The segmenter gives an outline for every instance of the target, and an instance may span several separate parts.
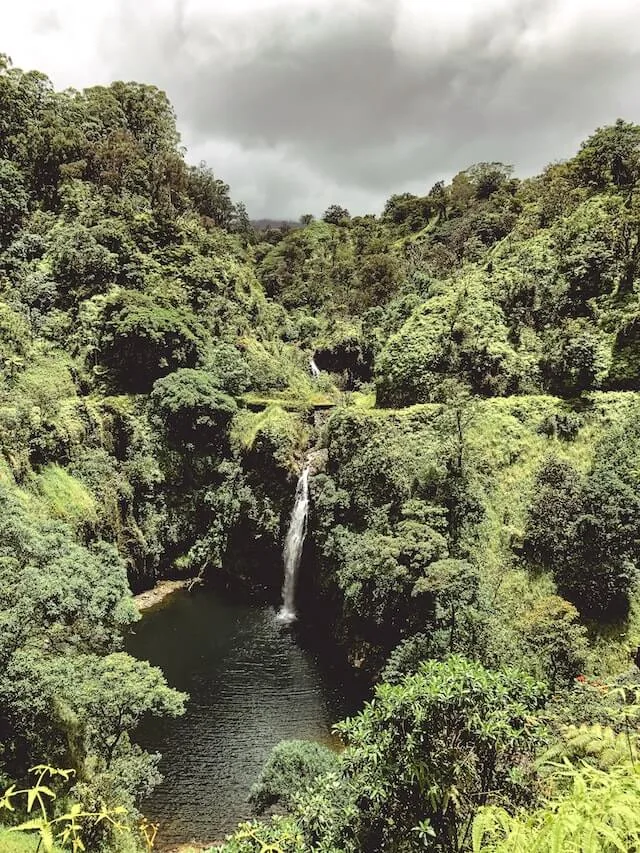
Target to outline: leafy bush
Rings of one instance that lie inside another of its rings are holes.
[[[566,441],[572,441],[576,439],[578,433],[584,422],[580,415],[570,412],[568,413],[555,413],[544,418],[538,427],[538,432],[549,437],[556,437]]]
[[[0,247],[8,245],[26,215],[28,209],[29,197],[25,187],[24,177],[15,164],[8,160],[0,159]]]
[[[296,799],[316,778],[337,768],[338,764],[338,756],[334,751],[320,744],[305,741],[295,740],[281,742],[272,751],[262,770],[258,782],[252,787],[250,799],[256,812],[260,814],[275,806],[285,811],[290,811]]]
[[[230,344],[222,343],[214,347],[209,356],[207,363],[207,369],[211,372],[214,382],[222,391],[233,396],[238,396],[248,390],[252,385],[251,372],[246,360],[238,349]]]
[[[613,348],[611,368],[608,379],[611,387],[637,391],[640,387],[640,316],[636,315],[626,319],[617,332]]]
[[[207,372],[186,368],[182,368],[155,382],[150,400],[154,411],[162,423],[171,442],[176,445],[190,444],[200,448],[219,445],[237,409],[234,400],[218,389],[214,378]]]
[[[57,234],[57,238],[51,253],[51,272],[58,286],[58,292],[64,296],[64,307],[95,295],[106,292],[109,285],[115,282],[117,267],[117,257],[97,241],[90,229],[82,226],[71,226],[63,229]]]
[[[100,321],[98,350],[101,363],[110,371],[119,387],[126,391],[141,392],[149,391],[155,380],[181,367],[195,367],[202,357],[204,350],[204,333],[193,315],[180,308],[165,307],[146,294],[135,291],[117,290],[105,300]]]
[[[586,628],[579,623],[577,610],[570,604],[557,596],[541,597],[522,617],[518,626],[524,646],[530,662],[530,670],[539,678],[547,682],[552,689],[565,685],[571,685],[576,677],[582,673],[586,662],[588,646]]]
[[[348,743],[339,771],[340,788],[330,776],[321,790],[300,807],[300,823],[311,846],[318,843],[328,850],[354,851],[369,850],[423,850],[427,842],[433,850],[452,851],[462,850],[477,808],[491,801],[516,803],[526,796],[525,775],[513,771],[518,764],[523,770],[538,740],[532,715],[543,700],[544,688],[516,671],[491,672],[456,656],[443,663],[424,663],[417,674],[406,677],[397,685],[379,684],[374,698],[357,717],[343,722],[337,727]]]
[[[482,809],[475,820],[473,830],[473,853],[553,853],[559,850],[568,853],[583,853],[588,850],[604,853],[634,850],[640,842],[640,777],[635,765],[627,764],[606,772],[590,767],[565,768],[556,773],[556,788],[541,807],[528,813],[520,812],[513,815],[504,809],[495,807]]]
[[[640,490],[632,472],[640,450],[640,435],[637,417],[633,415],[609,432],[598,447],[591,469],[586,477],[582,477],[568,464],[552,457],[546,460],[537,477],[535,498],[530,506],[525,543],[525,553],[531,563],[551,569],[561,592],[574,602],[583,615],[609,618],[626,614],[629,604],[629,595],[634,585],[640,563],[640,530],[636,520],[640,511]]]
[[[476,274],[451,285],[447,291],[431,297],[414,312],[398,333],[390,338],[376,365],[378,403],[387,406],[399,406],[431,401],[439,398],[441,381],[448,378],[460,378],[478,393],[491,396],[515,393],[520,388],[535,387],[537,380],[534,362],[518,355],[509,341],[508,331],[501,309],[489,299],[481,277]]]
[[[274,475],[277,469],[288,475],[298,472],[298,462],[302,449],[307,445],[308,433],[299,415],[285,410],[274,403],[259,413],[239,412],[233,428],[233,435],[247,463],[253,468],[263,471],[271,471]]]
[[[584,320],[571,320],[546,338],[546,352],[542,360],[542,372],[546,387],[553,393],[563,396],[575,396],[601,386],[606,375],[608,366],[608,347],[606,341],[594,325]]]

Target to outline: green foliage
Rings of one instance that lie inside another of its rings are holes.
[[[322,218],[326,222],[335,225],[339,225],[347,223],[350,218],[349,211],[339,205],[333,204],[324,213]]]
[[[37,478],[36,487],[44,502],[51,517],[62,520],[75,527],[82,525],[94,526],[97,521],[97,513],[95,503],[91,495],[84,486],[64,469],[56,465],[50,465],[45,468]]]
[[[640,442],[636,413],[608,433],[597,448],[592,468],[584,478],[569,465],[554,458],[549,458],[537,476],[536,496],[530,508],[525,551],[530,562],[551,569],[561,590],[586,614],[599,616],[625,613],[628,607],[628,597],[636,580],[640,553],[640,532],[635,521],[640,496],[636,474]]]
[[[67,304],[106,292],[108,285],[114,282],[117,269],[117,257],[97,241],[92,231],[82,226],[68,227],[57,232],[55,242],[51,252],[51,270],[59,292],[66,300]]]
[[[38,842],[32,834],[20,834],[0,828],[0,843],[3,853],[35,853]],[[54,846],[53,853],[60,853],[60,847]]]
[[[94,827],[104,824],[112,831],[121,832],[129,828],[121,822],[124,810],[121,806],[113,809],[103,808],[99,811],[93,812],[84,810],[80,804],[75,803],[66,811],[55,816],[50,814],[50,804],[56,799],[56,795],[49,785],[58,777],[67,782],[74,774],[74,770],[61,770],[45,765],[38,765],[29,771],[38,777],[30,788],[17,790],[14,784],[6,791],[0,801],[0,808],[12,812],[17,811],[15,802],[20,797],[27,797],[26,814],[31,817],[14,827],[9,832],[27,833],[36,832],[38,839],[37,849],[49,853],[65,849],[78,853],[87,850],[82,837],[86,838],[87,825]]]
[[[82,678],[75,681],[73,688],[65,693],[59,693],[61,703],[66,706],[64,713],[86,721],[84,733],[86,753],[103,757],[108,768],[126,734],[134,730],[145,715],[152,714],[159,716],[178,716],[183,713],[186,696],[166,686],[164,677],[158,668],[150,666],[148,662],[136,660],[126,653],[117,652],[104,656],[80,656],[72,661],[71,669],[82,671]],[[51,678],[67,682],[68,661],[60,661],[61,668],[57,673],[52,666]]]
[[[30,329],[23,316],[12,310],[5,304],[0,302],[0,359],[2,363],[4,376],[10,379],[19,372],[24,365],[24,358],[30,351]]]
[[[247,822],[240,824],[236,833],[228,837],[225,843],[211,849],[210,853],[303,853],[307,849],[304,845],[304,838],[296,823],[289,817],[275,816],[269,824],[255,822]]]
[[[24,184],[24,178],[20,171],[11,161],[0,159],[0,246],[8,245],[27,213],[29,197]]]
[[[636,580],[640,557],[638,436],[640,223],[640,127],[622,121],[596,131],[573,158],[522,182],[501,162],[475,163],[423,195],[394,194],[380,216],[355,216],[334,204],[322,216],[254,231],[244,205],[232,201],[228,185],[207,165],[187,166],[167,95],[152,86],[130,82],[57,93],[44,74],[15,69],[4,55],[0,59],[0,760],[2,773],[20,778],[37,758],[78,770],[75,795],[91,813],[115,801],[131,810],[159,779],[155,761],[131,741],[142,714],[177,715],[184,702],[152,667],[121,654],[121,638],[135,616],[127,585],[146,587],[175,563],[206,573],[224,572],[236,582],[278,589],[280,556],[295,482],[306,448],[317,444],[306,557],[313,563],[304,591],[320,623],[340,640],[349,659],[373,676],[383,667],[386,681],[364,713],[341,727],[352,743],[340,760],[311,745],[283,746],[267,769],[264,784],[293,816],[244,826],[227,846],[232,851],[461,850],[475,809],[488,799],[510,807],[491,831],[498,850],[539,830],[542,848],[557,816],[574,829],[567,850],[587,824],[568,782],[553,782],[543,756],[537,782],[528,785],[540,688],[501,666],[512,660],[553,688],[550,753],[617,770],[622,739],[635,748],[635,702],[608,703],[590,674],[623,669],[639,646]],[[604,777],[578,779],[583,798],[608,795]],[[525,815],[512,809],[542,789],[550,801]],[[636,829],[601,816],[608,837]],[[495,673],[457,659],[458,653],[490,664]],[[303,796],[299,785],[322,771]],[[98,831],[86,839],[97,849],[103,840]],[[318,409],[336,405],[326,422]],[[310,377],[312,355],[322,374]]]
[[[322,306],[341,315],[348,313],[358,314],[363,308],[387,301],[399,287],[403,277],[404,265],[380,223],[373,217],[357,217],[350,220],[347,211],[336,209],[320,221],[292,231],[273,247],[266,249],[258,267],[258,274],[268,296],[276,298],[287,308],[305,307],[310,310]]]
[[[555,457],[549,457],[537,476],[534,502],[529,512],[527,539],[525,543],[525,550],[529,559],[533,562],[552,568],[559,565],[563,559],[571,555],[572,546],[571,537],[571,526],[581,511],[581,486],[579,473],[568,463]]]
[[[196,210],[203,217],[219,227],[230,227],[233,221],[235,210],[229,194],[229,186],[220,179],[215,177],[211,169],[207,167],[205,162],[190,168],[187,179],[188,183],[188,191],[192,199]]]
[[[628,188],[633,186],[640,177],[640,126],[618,119],[615,125],[598,129],[582,145],[572,165],[577,179],[591,187],[606,189],[612,186],[616,188]]]
[[[564,325],[547,336],[547,352],[542,361],[541,367],[546,386],[555,394],[572,397],[601,386],[606,375],[608,366],[607,360],[608,356],[606,340],[593,324],[583,319],[567,321]]]
[[[249,365],[237,347],[222,342],[212,350],[208,358],[207,368],[212,374],[215,385],[226,393],[237,397],[249,389],[253,383]]]
[[[446,539],[439,530],[428,524],[406,521],[399,524],[393,536],[374,533],[354,534],[336,528],[333,538],[333,546],[338,562],[338,584],[344,595],[345,616],[354,626],[358,625],[368,639],[383,638],[392,645],[413,628],[433,619],[436,598],[440,588],[435,577],[448,552]]]
[[[135,392],[148,391],[155,380],[181,367],[195,367],[202,357],[204,344],[203,333],[194,316],[180,309],[165,307],[146,294],[124,290],[116,290],[104,303],[102,308],[98,348],[101,363],[110,371],[121,388]],[[135,371],[130,370],[132,363],[136,365]]]
[[[342,782],[346,790],[328,813],[323,813],[319,803],[312,799],[302,814],[302,824],[311,839],[321,840],[323,850],[421,850],[427,840],[434,850],[464,850],[476,808],[494,799],[516,802],[524,790],[515,765],[525,761],[537,738],[533,714],[544,696],[541,686],[517,672],[491,672],[454,656],[444,663],[424,663],[416,675],[409,676],[396,685],[381,684],[361,714],[337,727],[349,743],[341,761]],[[327,797],[335,786],[329,778],[324,788]]]
[[[468,849],[473,818],[482,805],[525,802],[527,795],[527,767],[541,738],[535,713],[544,699],[544,688],[515,670],[491,672],[458,657],[452,657],[445,663],[424,663],[416,674],[403,678],[397,685],[381,684],[360,714],[336,726],[348,743],[335,769],[320,777],[294,800],[292,817],[266,824],[246,824],[219,849],[225,853],[243,853],[256,850],[295,851],[311,849],[328,853],[356,853],[363,850],[414,851],[425,849],[456,851]]]
[[[578,621],[578,612],[571,604],[556,596],[547,596],[536,602],[534,606],[523,615],[519,627],[522,634],[522,640],[532,660],[536,663],[535,674],[546,681],[553,690],[560,685],[571,684],[575,678],[581,674],[585,666],[587,654],[587,631]]]
[[[634,849],[640,841],[640,780],[636,766],[627,763],[606,772],[587,766],[576,768],[567,767],[559,769],[556,779],[556,793],[547,799],[542,807],[532,812],[513,815],[501,808],[487,808],[482,810],[474,822],[473,835],[473,853],[545,853],[560,850],[570,853],[609,853]]]
[[[274,466],[289,474],[297,472],[297,458],[301,449],[307,444],[307,432],[299,415],[286,411],[278,405],[271,405],[259,413],[242,412],[237,416],[231,436],[237,443],[241,451],[254,467]]]
[[[184,698],[167,687],[160,672],[117,651],[122,631],[137,617],[129,592],[125,567],[114,548],[101,541],[89,549],[76,543],[70,529],[59,522],[34,520],[6,487],[1,485],[0,574],[0,734],[2,738],[4,766],[16,777],[22,776],[38,752],[74,765],[83,780],[85,800],[100,800],[98,793],[106,784],[111,792],[116,791],[119,801],[131,806],[157,776],[152,759],[130,744],[128,737],[143,713],[172,714],[180,712]]]
[[[250,800],[256,812],[260,815],[274,806],[285,811],[290,811],[297,797],[318,777],[337,769],[339,756],[333,751],[317,743],[293,740],[280,742],[272,751],[262,770],[258,781],[251,789]]]
[[[441,396],[440,386],[444,379],[459,375],[477,394],[500,395],[517,392],[519,388],[534,388],[536,383],[535,366],[516,352],[509,341],[508,330],[500,308],[488,299],[482,278],[478,274],[466,276],[443,292],[432,296],[416,310],[398,333],[390,338],[380,357],[376,368],[378,401],[387,407],[433,401]]]
[[[206,372],[187,368],[182,368],[155,382],[150,398],[151,404],[168,435],[171,442],[177,445],[190,444],[199,448],[218,445],[237,409],[235,401],[216,387],[215,378]]]
[[[640,350],[640,318],[637,314],[625,320],[617,332],[612,354],[612,362],[610,372],[610,381],[613,387],[636,390],[640,387],[640,358],[638,354]]]

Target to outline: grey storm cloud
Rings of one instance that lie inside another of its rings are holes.
[[[514,164],[519,175],[534,172],[553,159],[568,156],[595,127],[619,117],[640,120],[640,55],[635,36],[640,25],[640,3],[616,0],[562,0],[488,0],[484,4],[463,0],[433,3],[429,0],[355,0],[308,2],[243,0],[243,13],[229,14],[227,4],[180,1],[147,13],[147,5],[124,2],[102,42],[102,52],[114,76],[131,76],[161,85],[172,98],[191,157],[202,156],[231,184],[236,197],[246,197],[253,215],[296,215],[308,209],[318,212],[334,200],[359,211],[379,209],[390,193],[408,190],[425,193],[433,182],[480,160],[500,160]],[[435,8],[451,7],[444,18]]]

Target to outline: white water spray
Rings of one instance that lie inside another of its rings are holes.
[[[316,363],[314,358],[312,357],[309,362],[309,366],[312,377],[315,379],[319,378],[321,372]]]
[[[302,472],[297,484],[295,502],[291,517],[284,548],[284,581],[282,593],[283,603],[278,615],[278,620],[284,623],[290,623],[296,620],[295,597],[296,579],[302,556],[303,547],[306,534],[309,502],[309,468],[307,465]]]

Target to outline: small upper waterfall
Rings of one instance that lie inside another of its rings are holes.
[[[319,377],[321,372],[316,363],[314,358],[312,357],[309,362],[309,368],[312,376],[315,380]]]
[[[284,581],[282,593],[283,603],[278,615],[278,620],[287,623],[296,620],[295,598],[296,577],[301,561],[304,542],[306,534],[309,502],[309,469],[308,464],[303,470],[297,484],[294,507],[292,512],[284,548]]]

